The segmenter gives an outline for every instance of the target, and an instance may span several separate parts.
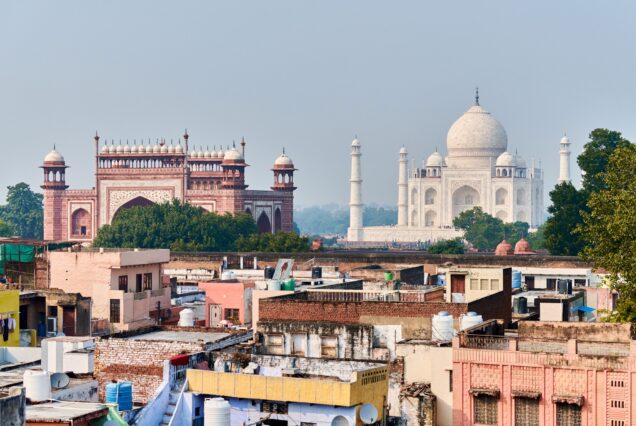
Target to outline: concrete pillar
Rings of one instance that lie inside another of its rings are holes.
[[[560,152],[559,150],[560,158],[560,162],[559,183],[569,182],[571,181],[570,172],[570,155],[571,153],[569,148],[570,144],[569,139],[564,135],[560,142]]]
[[[362,191],[361,162],[361,145],[357,138],[353,140],[351,147],[351,167],[350,190],[350,225],[348,231],[348,241],[363,241],[363,214]]]
[[[402,147],[400,151],[399,169],[398,192],[398,226],[407,226],[408,222],[408,173],[407,169],[408,159],[408,154],[406,148]]]

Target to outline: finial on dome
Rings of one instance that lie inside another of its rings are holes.
[[[236,148],[235,140],[233,140],[232,147],[235,148]]]
[[[284,155],[285,153],[285,148],[283,145],[282,152]]]
[[[478,87],[476,87],[475,94],[475,105],[479,106],[480,105],[479,102],[479,91]]]
[[[98,131],[96,130],[94,138],[95,141],[98,142],[100,138],[99,139]]]
[[[186,141],[188,140],[189,136],[187,129],[188,128],[186,128],[183,136]]]
[[[53,145],[53,150],[56,150],[56,144]]]

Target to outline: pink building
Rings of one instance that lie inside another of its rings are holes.
[[[68,293],[80,293],[83,297],[92,297],[91,318],[95,324],[110,324],[110,331],[125,331],[150,326],[156,324],[157,310],[170,309],[171,301],[170,287],[162,287],[162,265],[170,261],[170,251],[165,249],[136,251],[114,250],[94,250],[84,249],[78,252],[55,251],[49,252],[50,266],[50,287],[60,289]]]
[[[504,333],[501,323],[490,321],[460,332],[453,342],[453,425],[598,425],[621,426],[636,424],[636,377],[636,342],[631,339],[631,324],[588,323],[520,322],[517,334]]]
[[[284,151],[275,161],[272,169],[274,180],[271,190],[247,190],[245,179],[245,142],[241,141],[241,149],[231,148],[215,150],[189,149],[189,135],[185,132],[183,145],[158,142],[153,146],[150,141],[123,145],[101,144],[98,136],[94,137],[95,153],[95,188],[69,190],[65,178],[67,166],[63,156],[54,149],[45,157],[42,167],[44,174],[44,240],[92,241],[101,226],[111,223],[114,217],[123,209],[179,199],[201,207],[211,212],[224,213],[246,212],[252,215],[260,232],[293,231],[293,218],[294,164]]]
[[[221,321],[225,320],[233,324],[238,324],[251,325],[252,303],[252,292],[255,287],[254,282],[242,282],[236,279],[222,280],[198,283],[200,288],[206,291],[206,326],[211,327],[219,326]]]

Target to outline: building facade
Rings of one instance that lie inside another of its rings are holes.
[[[94,137],[95,155],[95,188],[89,189],[69,190],[65,177],[67,166],[63,156],[54,149],[45,157],[42,167],[44,174],[44,240],[92,241],[100,227],[111,223],[119,212],[130,207],[157,204],[178,199],[219,214],[246,212],[252,215],[260,232],[292,231],[293,227],[294,164],[284,152],[276,159],[272,169],[274,180],[271,190],[248,190],[245,180],[245,141],[241,141],[241,149],[234,147],[216,151],[189,149],[189,135],[185,132],[183,145],[157,141],[154,146],[149,143],[118,145],[101,143],[98,135]]]

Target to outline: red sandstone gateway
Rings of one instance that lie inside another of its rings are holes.
[[[293,231],[293,218],[294,164],[284,151],[275,161],[273,166],[274,182],[270,190],[248,190],[245,181],[245,141],[241,140],[241,148],[229,147],[225,150],[189,149],[189,136],[186,130],[182,140],[175,144],[157,140],[153,146],[149,141],[101,144],[99,135],[94,136],[95,154],[95,187],[91,189],[69,190],[65,180],[67,166],[63,157],[55,148],[46,156],[41,167],[44,172],[44,239],[91,242],[98,228],[111,222],[121,210],[135,206],[149,205],[179,199],[201,207],[210,212],[225,213],[247,212],[253,216],[260,232]]]

